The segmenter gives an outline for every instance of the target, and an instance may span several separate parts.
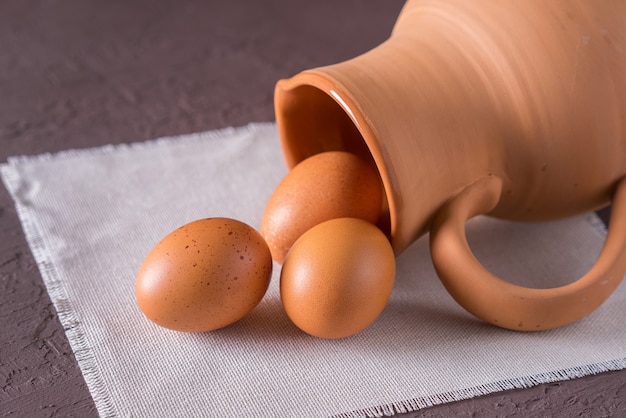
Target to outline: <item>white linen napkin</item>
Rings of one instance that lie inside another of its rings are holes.
[[[179,226],[198,218],[222,216],[240,219],[258,229],[265,202],[286,172],[273,122],[125,145],[31,157],[14,157],[0,167],[3,180],[14,199],[27,239],[101,416],[246,416],[337,416],[344,417],[377,416],[420,409],[430,405],[626,367],[626,285],[622,284],[607,302],[587,318],[564,328],[540,333],[519,333],[496,328],[478,321],[457,306],[438,281],[429,258],[427,236],[419,240],[398,258],[397,277],[391,300],[380,318],[363,333],[341,340],[320,340],[300,332],[283,313],[278,290],[279,265],[275,265],[272,283],[263,301],[249,316],[227,328],[210,333],[190,334],[166,330],[149,322],[137,307],[134,294],[135,275],[143,258],[162,237]],[[545,224],[518,224],[481,217],[468,222],[468,238],[478,258],[491,270],[507,280],[542,286],[575,280],[592,266],[603,242],[605,230],[599,220],[593,214]],[[538,282],[523,282],[522,277],[536,278]]]

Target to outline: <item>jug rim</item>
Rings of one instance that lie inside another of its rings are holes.
[[[282,152],[288,168],[292,168],[305,158],[294,156],[293,144],[290,139],[283,124],[283,94],[293,91],[299,87],[315,88],[334,101],[338,108],[350,119],[360,136],[368,151],[368,156],[374,164],[382,184],[384,201],[382,205],[383,209],[378,225],[388,237],[396,253],[401,251],[394,238],[398,229],[398,209],[401,199],[400,193],[394,193],[398,188],[394,186],[397,182],[389,168],[389,162],[380,146],[379,137],[356,100],[345,86],[330,75],[323,72],[323,67],[315,69],[306,70],[289,78],[279,80],[275,87],[275,112],[277,125]],[[345,152],[351,149],[344,149]]]

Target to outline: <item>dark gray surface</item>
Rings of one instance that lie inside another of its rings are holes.
[[[289,1],[94,1],[7,0],[0,2],[0,161],[17,154],[31,154],[141,140],[273,119],[273,85],[277,79],[287,77],[303,69],[338,62],[364,52],[387,38],[403,2],[399,0]],[[93,403],[27,245],[8,192],[0,186],[0,417],[97,416]],[[431,408],[403,416],[626,416],[626,370],[525,389],[500,393]]]

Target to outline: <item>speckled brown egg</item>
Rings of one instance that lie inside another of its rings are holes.
[[[236,322],[250,312],[262,299],[268,287],[272,271],[272,261],[269,249],[260,234],[247,224],[229,218],[209,218],[191,222],[175,230],[164,238],[152,249],[143,262],[137,274],[135,291],[138,305],[148,319],[163,327],[178,331],[199,332],[215,330]]]
[[[395,259],[393,250],[385,235],[375,226],[361,219],[349,218],[340,218],[324,222],[310,229],[297,240],[288,253],[281,271],[280,292],[283,307],[294,324],[307,333],[317,337],[333,339],[351,336],[367,328],[382,312],[391,294],[395,277]]]
[[[263,214],[261,225],[261,232],[269,246],[273,257],[277,262],[282,263],[288,250],[299,237],[310,228],[327,220],[344,217],[360,218],[375,224],[380,216],[383,199],[383,189],[378,173],[374,167],[351,153],[339,151],[332,151],[314,155],[301,162],[292,169],[277,187],[268,201]]]

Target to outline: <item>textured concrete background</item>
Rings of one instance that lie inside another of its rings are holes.
[[[304,69],[344,60],[366,51],[388,37],[403,0],[283,1],[185,1],[5,0],[0,3],[0,161],[17,154],[31,154],[141,140],[273,119],[272,95],[274,82]],[[0,186],[0,417],[96,416],[95,408],[27,245],[7,190]],[[622,371],[498,394],[445,405],[406,415],[414,417],[457,416],[626,416],[626,371]]]

